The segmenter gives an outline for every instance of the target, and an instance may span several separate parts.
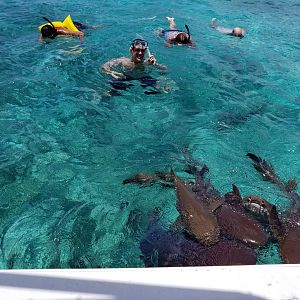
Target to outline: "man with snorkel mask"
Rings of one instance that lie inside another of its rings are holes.
[[[122,80],[126,80],[138,79],[143,77],[149,74],[154,67],[160,70],[166,70],[166,67],[164,65],[158,64],[156,58],[149,51],[148,42],[142,39],[136,39],[132,41],[129,50],[131,54],[131,58],[124,57],[113,59],[105,63],[101,66],[102,72],[111,76],[116,79]],[[145,54],[146,50],[148,54],[148,59],[145,60]]]
[[[103,64],[101,67],[103,73],[111,76],[115,79],[109,82],[115,90],[128,90],[126,89],[134,85],[125,83],[126,81],[139,80],[141,83],[142,88],[149,87],[156,89],[151,91],[145,91],[145,94],[155,94],[160,93],[156,88],[157,79],[153,78],[149,75],[153,69],[157,69],[161,71],[165,71],[167,70],[166,66],[157,63],[156,58],[150,52],[148,46],[148,42],[142,39],[136,39],[132,41],[129,50],[131,54],[131,58],[124,57],[113,59]],[[146,51],[148,55],[148,59],[145,59],[145,55]],[[119,93],[114,93],[115,95],[119,95]]]
[[[192,40],[190,36],[190,32],[189,28],[186,24],[185,27],[187,31],[187,32],[180,30],[177,29],[175,20],[171,17],[166,17],[166,19],[170,22],[169,29],[166,30],[160,29],[158,33],[159,36],[164,38],[165,40],[165,46],[170,47],[173,45],[186,45],[191,48],[195,48],[196,46]]]

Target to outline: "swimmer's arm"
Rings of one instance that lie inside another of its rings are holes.
[[[146,62],[146,64],[155,66],[158,70],[166,72],[164,71],[167,71],[167,67],[166,66],[162,64],[158,64],[156,58],[155,59],[154,55],[150,55],[149,59]]]
[[[211,22],[209,26],[214,29],[224,34],[230,35],[232,34],[232,30],[234,29],[230,28],[226,28],[218,25],[216,25],[217,19],[215,18],[214,17],[211,21]]]
[[[232,31],[233,29],[231,28],[226,28],[221,26],[215,25],[212,26],[211,24],[210,27],[224,34],[230,35],[231,33],[232,35]]]
[[[125,79],[126,77],[125,75],[119,72],[113,70],[111,69],[117,66],[122,65],[123,65],[123,59],[119,59],[114,59],[107,62],[102,65],[101,68],[103,73],[111,76],[115,78],[116,79]]]
[[[216,29],[215,27],[216,30],[224,34],[228,35],[232,35],[232,30],[234,29],[230,28],[227,28],[219,26],[218,25]]]
[[[210,22],[209,26],[214,29],[218,26],[216,25],[217,19],[216,18],[212,18],[211,23]]]
[[[221,26],[214,26],[216,27],[211,27],[214,29],[224,34],[228,35],[232,35],[232,30],[234,29],[230,28],[226,28]]]
[[[73,31],[60,27],[55,29],[57,30],[57,34],[62,35],[68,35],[77,36],[82,39],[84,35],[84,33],[80,31]]]
[[[173,47],[173,45],[174,45],[171,41],[167,40],[164,42],[164,46],[167,47]]]

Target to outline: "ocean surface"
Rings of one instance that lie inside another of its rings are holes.
[[[157,170],[169,172],[171,165],[181,178],[192,178],[184,173],[183,150],[188,148],[195,159],[209,167],[211,183],[223,194],[231,190],[232,182],[238,186],[243,196],[256,193],[276,204],[281,212],[288,208],[289,200],[273,185],[262,180],[245,154],[250,151],[268,160],[282,179],[300,178],[300,34],[299,30],[300,10],[299,0],[164,1],[95,1],[26,1],[2,1],[0,15],[0,213],[0,269],[19,268],[144,267],[139,245],[155,212],[159,211],[161,221],[168,227],[178,218],[175,189],[155,185],[143,187],[121,184],[124,179],[140,172],[152,174]],[[129,46],[132,40],[141,36],[149,41],[149,48],[159,62],[168,66],[168,74],[151,73],[158,80],[163,93],[147,96],[138,82],[119,96],[109,97],[109,77],[101,73],[99,66],[110,59],[129,55]],[[76,20],[91,26],[101,25],[98,29],[87,31],[83,42],[75,37],[59,37],[46,43],[40,43],[37,27],[44,23],[43,15],[54,21],[61,21],[69,14]],[[196,49],[181,47],[167,48],[155,33],[158,28],[169,28],[165,16],[174,16],[179,29],[189,24],[192,37],[197,45]],[[220,25],[227,27],[241,26],[246,29],[246,37],[241,39],[223,35],[207,26],[214,16]],[[280,263],[280,258],[276,244],[258,250],[258,263]]]

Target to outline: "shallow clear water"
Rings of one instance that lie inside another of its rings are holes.
[[[181,176],[183,165],[178,162],[183,147],[188,146],[195,158],[209,166],[213,184],[223,193],[230,190],[232,182],[238,185],[243,195],[258,193],[285,210],[289,203],[275,187],[262,181],[244,154],[253,152],[269,160],[283,179],[300,178],[300,121],[300,41],[299,28],[300,6],[298,0],[280,1],[180,1],[153,1],[146,3],[123,1],[64,1],[30,2],[16,0],[1,4],[0,21],[0,86],[2,91],[0,101],[0,196],[1,268],[106,267],[144,266],[140,256],[139,242],[146,229],[154,209],[161,208],[161,219],[169,225],[178,217],[175,205],[176,199],[174,190],[154,186],[142,188],[122,185],[122,180],[139,172],[167,171],[172,164]],[[153,74],[169,89],[168,93],[146,96],[139,83],[118,97],[104,97],[109,89],[108,80],[99,70],[100,65],[112,58],[128,55],[129,42],[140,35],[147,39],[158,61],[168,66],[168,75]],[[43,23],[42,15],[60,21],[70,13],[75,20],[92,25],[103,24],[101,28],[87,33],[83,42],[71,37],[60,37],[46,44],[39,43],[37,27]],[[164,16],[175,16],[179,28],[187,23],[198,48],[166,48],[154,32],[159,27],[168,27]],[[224,35],[209,28],[208,24],[212,17],[217,17],[222,26],[241,26],[247,29],[246,37],[241,40]],[[259,263],[279,263],[276,245],[259,252]]]

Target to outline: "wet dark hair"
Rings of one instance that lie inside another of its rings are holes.
[[[176,43],[185,44],[191,43],[190,42],[190,31],[188,25],[185,24],[185,29],[186,27],[187,31],[186,33],[184,32],[179,33],[176,37],[175,40]]]
[[[48,24],[44,25],[41,29],[41,33],[43,37],[48,38],[54,39],[57,34],[56,28],[55,27],[52,22],[48,19],[44,17],[42,18],[46,20],[46,21],[50,23],[50,25]]]
[[[187,44],[191,41],[190,40],[186,33],[183,32],[178,34],[177,35],[175,39],[175,41],[176,43]]]

